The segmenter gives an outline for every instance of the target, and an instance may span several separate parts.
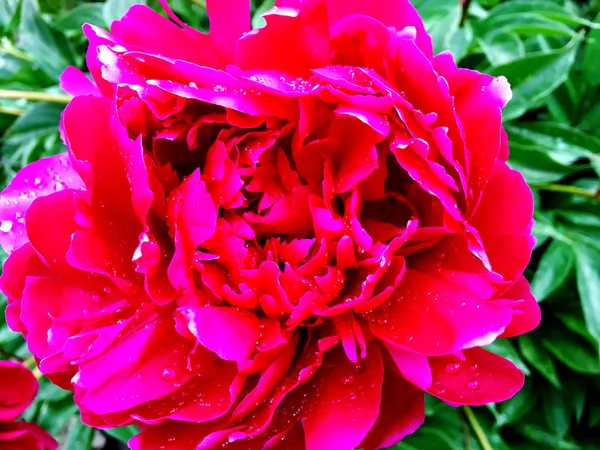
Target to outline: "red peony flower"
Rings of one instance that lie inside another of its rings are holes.
[[[532,196],[521,175],[507,167],[508,144],[501,123],[501,109],[511,97],[507,80],[457,68],[450,53],[432,54],[431,43],[414,8],[405,0],[287,0],[266,14],[266,27],[250,31],[248,0],[209,0],[210,35],[185,26],[168,9],[172,22],[144,6],[134,6],[109,32],[85,25],[90,44],[87,60],[94,84],[73,68],[63,74],[64,89],[76,96],[63,112],[62,133],[69,153],[38,161],[22,169],[2,195],[0,241],[10,253],[0,283],[9,300],[7,315],[12,328],[23,333],[44,374],[61,387],[73,390],[85,422],[98,428],[138,423],[144,431],[130,442],[131,449],[377,449],[393,445],[424,422],[423,390],[453,405],[478,405],[508,399],[522,387],[523,374],[510,362],[479,347],[525,332],[539,324],[539,309],[522,274],[531,254]]]
[[[31,403],[37,394],[38,384],[34,375],[23,365],[17,362],[1,360],[0,365],[0,446],[3,450],[53,450],[57,448],[58,444],[47,432],[37,425],[23,421],[14,422]]]

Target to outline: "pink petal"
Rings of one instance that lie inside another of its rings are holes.
[[[5,311],[7,324],[13,331],[20,332],[26,332],[26,329],[21,320],[21,303],[23,291],[25,287],[28,275],[36,277],[50,274],[50,270],[28,242],[11,254],[5,262],[3,268],[0,278],[0,288],[8,299],[8,304]]]
[[[374,424],[379,413],[383,378],[383,368],[380,350],[377,345],[370,345],[367,351],[367,358],[361,361],[358,366],[350,362],[339,347],[325,355],[323,366],[319,369],[315,378],[315,387],[308,400],[303,421],[307,450],[329,449],[334,450],[352,450],[360,444]]]
[[[430,388],[432,384],[432,375],[431,370],[427,356],[409,351],[409,350],[389,344],[386,347],[396,366],[403,378],[423,390]]]
[[[73,66],[68,66],[63,72],[59,78],[61,88],[66,92],[74,96],[79,95],[100,95],[100,92],[98,88],[81,70]]]
[[[424,396],[421,390],[408,383],[394,371],[386,368],[384,374],[384,379],[382,391],[382,399],[379,417],[367,436],[359,447],[368,450],[387,448],[397,443],[406,436],[413,433],[423,424],[425,416],[424,405]]]
[[[50,267],[62,272],[67,272],[72,269],[68,264],[66,257],[67,252],[71,244],[72,234],[79,228],[75,220],[75,210],[74,206],[75,192],[71,190],[66,190],[36,199],[27,211],[26,216],[26,226],[27,234],[32,245]],[[48,217],[54,218],[49,222]]]
[[[237,42],[236,52],[237,56],[236,62],[243,70],[254,69],[264,69],[281,71],[295,77],[308,76],[310,69],[327,65],[329,61],[329,32],[325,7],[321,2],[306,2],[300,9],[285,7],[271,10],[264,16],[267,23],[265,27],[248,33]]]
[[[511,288],[500,297],[503,299],[510,299],[520,301],[513,309],[514,313],[511,321],[504,332],[500,337],[511,337],[521,335],[534,329],[539,325],[541,318],[541,313],[539,305],[531,293],[529,283],[522,275]]]
[[[28,407],[35,397],[38,390],[38,383],[33,373],[22,364],[14,361],[0,361],[0,378],[2,381],[0,384],[0,421],[13,421]]]
[[[37,198],[68,188],[79,190],[84,187],[80,177],[74,170],[66,153],[38,160],[24,167],[12,180],[0,196],[0,242],[5,252],[10,253],[24,244],[27,240],[25,229],[25,213],[30,204]]]
[[[222,359],[241,362],[247,360],[253,352],[259,338],[260,328],[258,319],[253,313],[228,307],[196,307],[190,306],[178,309],[187,320],[189,329],[203,346],[219,355]]]
[[[418,13],[408,0],[367,1],[357,0],[325,0],[330,24],[333,25],[339,20],[347,16],[358,14],[366,15],[380,21],[387,26],[395,27],[399,31],[407,27],[415,27],[417,34],[416,42],[420,49],[429,57],[433,55],[431,40],[425,29],[421,19]]]
[[[480,234],[493,269],[508,281],[516,280],[523,272],[530,258],[534,242],[531,232],[533,211],[533,198],[530,189],[519,172],[511,169],[501,159],[496,159],[490,179],[484,191],[480,201],[470,221]]]
[[[250,2],[247,0],[230,0],[226,2],[219,0],[207,0],[207,11],[210,23],[210,39],[214,46],[221,52],[223,60],[227,63],[233,63],[235,56],[235,48],[236,42],[242,35],[250,30]]]
[[[39,425],[22,421],[16,422],[4,423],[0,424],[0,442],[3,450],[57,450],[58,444],[50,434],[39,426]]]
[[[430,361],[433,374],[433,387],[427,391],[450,404],[459,405],[482,405],[507,400],[520,390],[524,382],[524,375],[513,363],[501,357],[480,348],[473,348],[463,352],[465,360],[461,360],[451,356],[431,357]]]
[[[504,331],[511,319],[512,313],[510,308],[495,306],[474,296],[469,290],[440,278],[409,269],[404,276],[401,284],[389,301],[367,315],[371,329],[376,336],[389,343],[399,345],[426,355],[442,355],[479,345],[489,344]]]
[[[206,35],[190,27],[182,28],[145,5],[136,4],[131,7],[121,19],[112,23],[111,30],[117,42],[124,46],[169,58],[186,61],[209,67],[224,67],[227,61],[221,62],[218,53],[211,43],[211,39]],[[90,38],[90,49],[94,44]]]

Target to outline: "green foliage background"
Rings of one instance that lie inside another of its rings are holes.
[[[600,1],[546,0],[414,0],[433,38],[436,51],[451,50],[461,66],[508,77],[515,95],[503,114],[511,149],[510,166],[521,170],[534,192],[536,203],[534,232],[538,240],[534,255],[526,274],[542,309],[542,325],[529,335],[492,344],[492,350],[514,361],[527,375],[526,387],[510,401],[481,408],[455,409],[428,397],[426,425],[394,448],[404,450],[600,449],[600,184]],[[67,99],[57,85],[58,76],[68,64],[84,68],[85,40],[80,29],[84,21],[105,27],[127,10],[133,0],[107,0],[103,3],[80,0],[0,0],[0,183],[3,187],[20,167],[40,157],[65,151],[58,134],[58,120]],[[90,450],[95,431],[81,424],[71,394],[61,390],[42,379],[40,394],[24,418],[37,421],[57,437],[65,449]],[[177,14],[193,26],[206,29],[208,24],[203,0],[174,0],[169,2]],[[9,331],[0,314],[0,359],[14,355],[26,359],[30,356],[21,337]],[[253,3],[254,27],[262,26],[260,13],[272,5],[272,0]],[[135,431],[134,427],[109,431],[117,439],[124,441]],[[153,8],[160,10],[157,0],[148,0]],[[7,300],[1,298],[0,310],[4,309]]]

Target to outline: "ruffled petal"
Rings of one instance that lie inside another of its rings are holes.
[[[5,252],[10,253],[28,241],[25,229],[25,213],[27,209],[36,198],[69,188],[79,190],[83,189],[82,180],[73,168],[67,154],[59,154],[59,155],[43,158],[24,167],[11,181],[0,196],[0,242]]]
[[[524,382],[524,374],[511,362],[499,356],[480,348],[474,348],[463,352],[464,359],[450,356],[436,357],[429,358],[433,374],[433,386],[428,392],[450,404],[457,405],[481,405],[503,401],[509,399],[520,390]]]
[[[314,383],[314,389],[309,398],[303,420],[307,450],[315,450],[325,448],[333,450],[352,450],[360,444],[374,424],[378,416],[381,402],[381,391],[383,376],[383,367],[380,350],[376,344],[367,348],[367,359],[360,361],[359,366],[350,362],[339,347],[326,355],[323,366],[318,370]]]

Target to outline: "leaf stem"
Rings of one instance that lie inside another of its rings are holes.
[[[40,379],[43,375],[37,366],[34,356],[30,356],[32,357],[27,358],[23,363],[27,368],[31,370],[34,375],[36,379]]]
[[[23,114],[24,110],[22,109],[10,107],[0,106],[0,114],[14,115],[19,116]]]
[[[72,97],[67,95],[61,94],[56,94],[44,92],[25,91],[15,90],[10,90],[0,89],[0,98],[9,99],[22,99],[36,101],[42,101],[60,103],[68,103]]]
[[[23,361],[22,362],[25,366],[31,370],[35,367],[36,367],[34,356],[30,356],[30,357]]]
[[[493,449],[475,415],[470,407],[465,405],[463,408],[465,414],[468,419],[471,426],[483,450],[493,450]]]
[[[206,9],[206,0],[191,0],[191,2],[195,4],[204,9]]]
[[[463,433],[464,449],[467,450],[472,450],[471,440],[470,435],[469,429],[469,425],[466,420],[465,417],[464,410],[463,413],[459,414]]]
[[[465,23],[468,16],[468,11],[472,0],[460,0],[461,6],[462,7],[460,20],[459,23],[459,27],[462,28]]]
[[[35,60],[24,52],[12,46],[12,44],[7,38],[3,38],[0,46],[0,50],[5,53],[16,58],[29,62],[33,62]]]
[[[597,193],[591,192],[587,190],[573,186],[554,184],[535,184],[531,186],[536,189],[541,190],[564,193],[581,196],[588,198],[593,199],[597,201],[600,200]]]

